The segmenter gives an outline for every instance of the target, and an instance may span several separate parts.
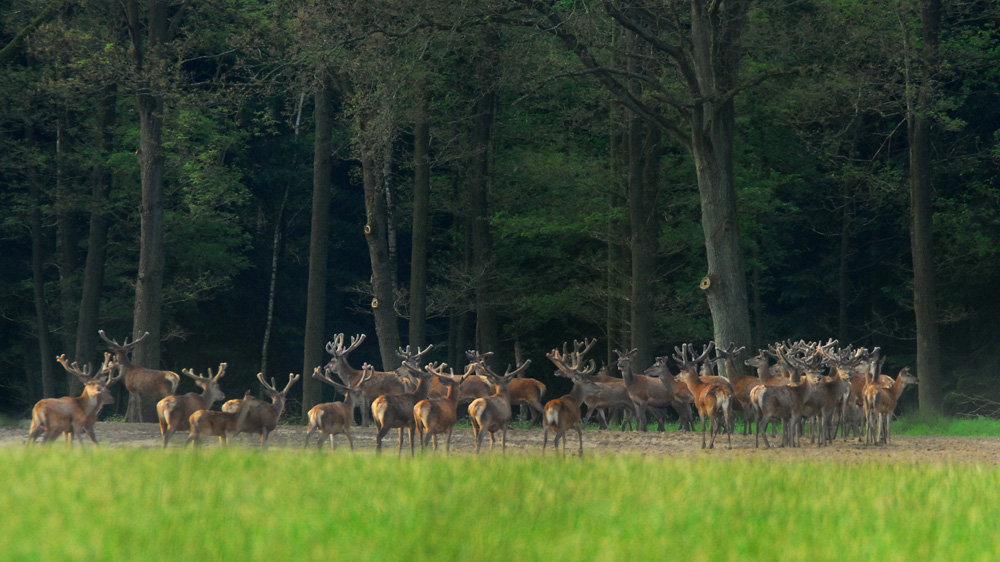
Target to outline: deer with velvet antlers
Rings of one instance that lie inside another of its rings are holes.
[[[162,444],[165,449],[171,437],[176,431],[186,431],[190,429],[189,421],[190,415],[199,410],[209,410],[216,401],[225,400],[225,396],[219,386],[218,380],[225,374],[227,363],[220,363],[217,373],[213,373],[210,367],[208,377],[195,374],[191,369],[183,369],[182,373],[194,380],[195,384],[202,389],[201,393],[191,392],[180,396],[176,395],[168,396],[157,403],[157,411],[162,438]]]
[[[74,435],[86,434],[96,446],[97,441],[94,431],[97,413],[104,404],[114,403],[114,398],[107,389],[121,378],[121,373],[116,377],[112,376],[115,365],[110,353],[106,353],[103,365],[95,375],[91,376],[91,364],[81,368],[76,362],[70,363],[64,354],[56,358],[66,371],[76,376],[83,384],[83,393],[78,397],[64,397],[56,399],[43,399],[36,403],[32,411],[32,420],[27,442],[34,443],[38,437],[43,435],[43,442],[49,442],[61,434],[66,436],[67,443],[71,443]]]
[[[125,386],[130,395],[130,400],[136,399],[135,418],[128,421],[146,422],[143,405],[150,400],[153,405],[165,397],[174,394],[180,381],[180,377],[176,372],[144,368],[132,363],[130,357],[132,350],[150,334],[147,332],[129,344],[127,336],[122,344],[108,338],[102,329],[97,332],[115,356],[119,370],[123,373]],[[133,408],[130,401],[129,418],[133,417]]]
[[[342,434],[347,438],[350,448],[354,449],[350,429],[354,421],[354,409],[361,401],[363,393],[360,388],[370,377],[375,368],[366,363],[363,367],[363,377],[353,386],[345,386],[335,381],[324,371],[319,366],[314,370],[313,377],[332,386],[345,395],[344,401],[318,404],[307,412],[308,423],[304,446],[308,446],[310,438],[315,432],[320,431],[320,436],[317,441],[317,445],[321,448],[324,441],[324,437],[328,435],[331,451],[336,449],[335,435]]]

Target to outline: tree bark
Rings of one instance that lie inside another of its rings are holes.
[[[77,271],[78,267],[77,250],[78,240],[77,236],[78,224],[76,199],[72,177],[75,173],[73,160],[74,144],[69,133],[71,114],[64,103],[60,103],[57,110],[56,152],[56,258],[58,266],[60,303],[59,310],[61,324],[57,331],[62,349],[68,356],[75,357],[75,325],[78,318],[77,307],[79,303]],[[67,387],[72,388],[79,379],[67,373]]]
[[[936,96],[935,74],[938,66],[940,15],[940,0],[921,0],[922,48],[917,55],[915,72],[907,73],[916,84],[907,84],[908,96],[907,121],[909,138],[911,245],[914,275],[914,306],[917,336],[917,375],[919,379],[919,409],[923,415],[940,415],[943,411],[943,396],[940,375],[940,340],[937,322],[936,299],[936,285],[933,240],[933,185],[934,173],[930,137],[932,122],[931,114]]]
[[[48,324],[44,288],[44,235],[42,229],[42,193],[33,163],[30,163],[27,172],[32,205],[29,219],[32,244],[32,282],[37,334],[39,346],[42,398],[56,398],[56,384],[53,365],[54,356]],[[34,136],[32,124],[26,123],[26,142],[29,146],[34,144]]]
[[[327,272],[329,255],[329,228],[332,179],[332,121],[331,106],[333,91],[331,79],[324,70],[315,94],[315,121],[313,191],[311,223],[306,320],[304,332],[303,383],[302,415],[304,419],[310,409],[322,401],[322,390],[320,382],[311,376],[315,368],[323,364],[327,291]]]
[[[417,104],[414,127],[414,180],[410,285],[409,322],[409,344],[420,348],[426,344],[427,256],[430,185],[429,147],[429,128],[427,110],[427,89],[426,80],[421,80],[418,85]]]

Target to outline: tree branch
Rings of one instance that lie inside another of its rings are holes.
[[[0,49],[0,65],[4,65],[11,61],[19,52],[23,46],[27,36],[33,32],[56,12],[56,2],[45,8],[40,14],[33,19],[20,30],[16,34],[7,45]]]

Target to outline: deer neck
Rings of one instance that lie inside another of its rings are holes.
[[[93,388],[86,386],[81,396],[77,397],[75,400],[79,407],[84,412],[85,416],[89,416],[100,408],[102,405],[100,392],[95,393]]]
[[[583,385],[579,382],[574,382],[574,385],[569,395],[574,404],[579,408],[582,404],[585,397],[585,393]]]
[[[332,370],[340,376],[343,382],[349,386],[354,388],[363,375],[363,371],[353,368],[348,362],[346,356],[337,356],[334,360],[334,365]]]
[[[627,384],[632,384],[635,379],[632,370],[630,361],[619,361],[618,365],[623,377]]]
[[[726,357],[724,364],[725,364],[727,378],[729,379],[732,384],[735,384],[745,376],[737,363],[732,357]]]
[[[211,387],[204,389],[200,396],[204,406],[204,409],[210,409],[215,402],[224,397],[222,392],[217,388]]]

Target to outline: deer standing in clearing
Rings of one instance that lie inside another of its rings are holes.
[[[684,344],[682,349],[675,347],[674,359],[681,369],[680,377],[687,385],[692,395],[701,420],[702,428],[702,449],[706,448],[706,431],[710,427],[710,441],[707,448],[714,448],[714,441],[720,427],[729,428],[727,432],[728,445],[731,449],[731,436],[732,424],[729,416],[732,391],[727,380],[726,384],[716,381],[714,377],[704,377],[698,375],[699,364],[708,359],[710,353],[714,347],[714,343],[710,342],[701,355],[695,359],[693,351],[688,359],[689,344]],[[705,424],[707,416],[710,424]]]
[[[413,417],[422,453],[431,440],[433,443],[434,451],[438,450],[437,435],[446,434],[446,454],[450,453],[450,441],[454,425],[457,419],[457,411],[461,384],[468,374],[456,377],[453,371],[450,376],[443,375],[441,368],[426,367],[446,386],[446,394],[444,398],[434,399],[425,399],[416,403],[413,408]]]
[[[691,409],[694,399],[686,383],[678,377],[672,374],[667,363],[669,357],[657,357],[652,365],[644,371],[644,375],[653,378],[658,378],[665,391],[673,397],[670,404],[678,415],[679,423],[679,429],[683,431],[693,431],[693,415]]]
[[[249,399],[245,423],[241,424],[239,432],[258,434],[260,438],[260,447],[265,447],[270,433],[275,429],[280,418],[283,413],[288,393],[293,385],[300,379],[300,375],[289,373],[289,381],[282,391],[277,390],[275,379],[271,378],[271,385],[267,384],[263,377],[263,373],[258,373],[257,377],[265,394],[272,398],[270,403],[252,398]],[[239,401],[232,400],[223,405],[223,412],[235,412],[240,406]]]
[[[574,382],[571,392],[564,396],[547,402],[544,409],[544,428],[543,455],[547,445],[549,432],[554,432],[553,447],[558,453],[560,439],[562,443],[563,457],[566,453],[566,434],[569,429],[573,429],[578,433],[579,447],[579,455],[583,456],[583,446],[581,424],[581,406],[584,400],[585,392],[585,378],[591,376],[596,369],[596,365],[593,360],[589,361],[586,367],[581,366],[582,354],[561,354],[554,348],[547,356],[558,369],[557,373],[570,379]]]
[[[430,379],[435,376],[432,365],[424,369],[418,368],[404,361],[403,368],[409,370],[409,374],[418,380],[416,389],[409,393],[378,396],[371,404],[372,417],[376,427],[376,452],[380,455],[382,448],[382,441],[390,429],[399,429],[399,457],[402,453],[404,430],[408,431],[411,453],[412,457],[415,453],[414,435],[416,428],[414,417],[414,408],[418,402],[426,399],[430,388]]]
[[[233,400],[229,403],[236,403],[234,411],[225,411],[199,410],[191,414],[189,418],[190,433],[185,445],[194,441],[195,446],[200,445],[202,437],[217,436],[220,440],[220,445],[226,446],[234,435],[240,432],[250,412],[251,393],[249,389],[242,400]]]
[[[109,353],[105,353],[105,359],[103,365],[95,375],[90,376],[91,364],[81,368],[76,362],[70,363],[64,354],[56,358],[66,371],[76,376],[83,385],[83,393],[78,397],[68,397],[43,399],[36,403],[32,410],[32,418],[27,443],[35,443],[38,437],[43,435],[43,443],[49,442],[61,434],[65,435],[67,444],[71,444],[74,435],[86,434],[96,446],[97,441],[94,429],[97,413],[104,404],[114,403],[114,398],[107,389],[121,378],[121,374],[114,378],[111,373],[116,366]]]
[[[468,412],[471,420],[476,441],[476,452],[479,453],[485,432],[489,432],[491,439],[491,451],[495,444],[495,433],[500,430],[501,434],[502,449],[505,455],[506,445],[506,435],[511,415],[511,407],[508,386],[510,381],[529,367],[532,361],[528,360],[513,372],[508,368],[504,376],[500,377],[494,373],[483,363],[476,363],[476,369],[489,378],[496,386],[496,390],[492,395],[474,400],[468,407]]]
[[[148,331],[129,344],[127,336],[122,344],[108,338],[102,329],[97,333],[115,355],[119,370],[124,374],[124,383],[130,395],[128,421],[145,422],[144,404],[150,401],[155,404],[165,397],[175,393],[180,381],[180,377],[177,373],[170,371],[149,369],[133,364],[130,359],[130,355],[135,346],[149,336]],[[132,400],[136,401],[133,407]]]
[[[899,398],[907,384],[918,384],[918,378],[911,374],[908,367],[904,367],[893,382],[888,388],[877,383],[873,383],[865,387],[864,392],[865,407],[869,428],[867,433],[871,435],[870,442],[888,445],[890,441],[891,419]],[[882,368],[879,364],[879,373]]]
[[[350,432],[350,428],[353,424],[355,406],[361,402],[363,392],[359,388],[369,379],[375,368],[366,363],[363,367],[364,374],[355,387],[344,386],[332,380],[320,367],[316,367],[312,376],[332,386],[345,395],[344,401],[326,403],[315,405],[307,414],[308,421],[304,447],[308,446],[310,437],[317,431],[321,432],[316,444],[321,448],[323,444],[325,436],[329,436],[329,441],[332,451],[336,448],[335,435],[344,434],[353,452],[353,442]]]
[[[175,432],[190,430],[189,418],[196,410],[209,410],[216,401],[225,400],[225,396],[219,386],[218,381],[224,374],[227,367],[227,363],[220,363],[217,372],[213,374],[210,368],[208,377],[198,375],[189,369],[182,369],[183,374],[193,379],[198,387],[202,389],[201,393],[188,393],[180,396],[174,395],[166,397],[157,403],[157,411],[162,438],[163,447],[166,448],[170,439]]]

